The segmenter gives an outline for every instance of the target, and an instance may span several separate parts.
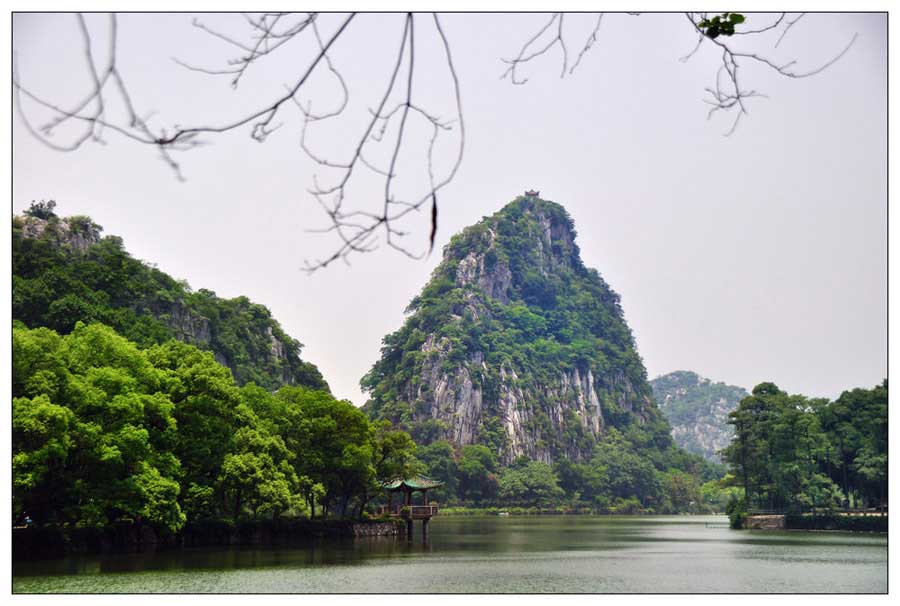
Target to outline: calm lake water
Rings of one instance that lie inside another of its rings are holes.
[[[206,592],[303,593],[309,592],[384,593],[643,592],[887,592],[887,535],[811,532],[733,531],[726,528],[726,518],[718,516],[611,517],[595,516],[495,517],[439,517],[432,520],[430,541],[423,546],[417,522],[413,543],[391,538],[322,541],[290,548],[210,548],[162,551],[158,553],[84,557],[50,561],[13,563],[13,592],[96,593]]]

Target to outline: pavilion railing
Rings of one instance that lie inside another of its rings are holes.
[[[438,512],[438,505],[397,505],[391,508],[384,506],[379,507],[378,512],[379,515],[386,515],[396,517],[417,519],[435,516]]]

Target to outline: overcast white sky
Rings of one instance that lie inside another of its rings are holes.
[[[741,71],[744,86],[768,95],[754,100],[736,132],[728,138],[729,117],[706,119],[704,88],[712,83],[721,57],[708,43],[686,64],[678,60],[693,48],[695,37],[683,14],[607,15],[594,46],[574,74],[560,80],[560,54],[554,50],[527,71],[529,82],[521,87],[499,79],[508,58],[548,19],[541,14],[443,16],[461,83],[467,136],[464,161],[454,181],[442,193],[438,250],[459,230],[496,211],[528,187],[565,206],[574,218],[583,258],[618,292],[650,377],[682,368],[747,388],[768,379],[790,392],[834,398],[845,388],[876,385],[887,374],[887,193],[886,16],[878,15],[806,15],[775,49],[776,34],[752,47],[781,63],[795,58],[799,70],[816,68],[843,48],[855,32],[860,36],[844,58],[816,77],[791,81],[749,63]],[[318,365],[337,396],[364,403],[357,382],[378,357],[381,338],[401,325],[405,306],[427,281],[441,255],[416,262],[388,249],[353,258],[351,267],[338,264],[309,276],[301,270],[304,260],[329,255],[336,243],[333,237],[304,231],[324,224],[324,216],[308,193],[314,167],[298,150],[300,121],[295,110],[263,145],[250,139],[248,130],[208,139],[210,145],[178,156],[187,181],[179,182],[151,149],[108,133],[106,145],[88,144],[75,153],[59,153],[41,145],[13,120],[13,212],[22,212],[33,199],[55,198],[60,214],[86,214],[124,240],[129,252],[175,276],[229,298],[242,294],[269,307],[286,331],[304,343],[303,357]],[[254,67],[237,92],[223,79],[187,71],[171,62],[172,56],[213,67],[234,56],[228,46],[191,26],[190,15],[127,15],[119,18],[119,64],[141,112],[155,110],[154,125],[221,123],[262,105],[296,77],[308,61],[310,47],[301,44]],[[70,15],[16,15],[12,24],[22,84],[66,106],[90,90],[76,20]],[[384,85],[403,19],[393,14],[360,17],[335,47],[334,59],[349,81],[352,102],[362,109]],[[448,97],[433,35],[422,16],[415,85],[418,97],[440,106]],[[316,142],[329,153],[346,155],[352,119]],[[573,57],[596,17],[569,15],[566,24]],[[325,106],[336,97],[333,81],[311,80],[308,95]],[[105,19],[97,14],[88,19],[102,58]],[[241,16],[205,17],[206,22],[239,32]],[[421,249],[428,230],[418,222],[409,246]],[[333,30],[340,17],[323,18],[323,34]],[[748,14],[748,22],[763,23],[770,17]]]

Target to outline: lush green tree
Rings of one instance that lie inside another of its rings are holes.
[[[519,505],[545,507],[558,503],[565,494],[558,484],[558,480],[550,464],[538,461],[530,461],[516,468],[510,467],[502,472],[499,479],[498,495],[501,502]]]
[[[347,516],[352,501],[362,495],[368,495],[376,489],[376,469],[374,431],[366,416],[349,402],[334,399],[331,395],[325,392],[296,387],[284,387],[275,394],[289,405],[287,415],[292,419],[293,428],[286,433],[292,450],[300,454],[296,462],[299,475],[306,476],[325,488],[323,515],[338,506],[342,518]]]
[[[748,501],[753,500],[761,502],[770,491],[771,483],[769,461],[772,452],[767,437],[771,432],[771,424],[776,413],[776,403],[773,399],[783,395],[773,383],[762,383],[754,388],[752,394],[741,401],[737,409],[730,413],[728,423],[734,426],[734,438],[731,444],[722,451],[723,458],[730,466],[737,481],[741,483]]]
[[[841,486],[848,499],[853,493],[866,504],[882,504],[887,494],[887,418],[888,388],[886,379],[882,384],[871,389],[855,389],[843,392],[836,401],[818,410],[831,442],[837,445]]]
[[[880,502],[886,488],[887,446],[887,382],[871,390],[857,389],[845,392],[834,402],[786,394],[770,383],[759,384],[729,417],[735,428],[735,439],[722,453],[734,473],[731,481],[744,489],[747,505],[777,509],[806,510],[832,509],[849,503],[853,497],[867,503]]]
[[[136,346],[107,327],[98,324],[87,326],[79,322],[72,333],[62,338],[45,329],[30,330],[14,326],[14,391],[26,396],[13,399],[14,514],[26,512],[40,524],[53,521],[103,525],[119,519],[130,519],[174,532],[186,521],[178,501],[181,463],[170,450],[174,442],[173,403],[158,390],[162,375]]]
[[[461,449],[458,463],[459,477],[459,495],[461,499],[479,503],[493,499],[497,492],[498,486],[498,480],[495,474],[498,464],[496,455],[488,448],[482,445],[467,445]]]
[[[212,354],[174,339],[143,349],[105,325],[77,323],[65,337],[45,328],[30,330],[18,322],[13,329],[13,512],[17,519],[27,514],[38,524],[56,522],[103,526],[129,520],[165,531],[176,531],[188,521],[310,515],[321,505],[321,513],[360,514],[386,478],[420,472],[423,466],[414,459],[415,445],[409,435],[384,423],[374,425],[351,403],[334,399],[327,391],[288,386],[275,394],[252,383],[238,387],[230,370],[216,362]]]
[[[241,402],[240,393],[229,370],[216,362],[211,353],[201,351],[188,344],[173,340],[147,349],[146,356],[162,372],[161,387],[174,404],[173,414],[177,424],[177,442],[173,452],[182,463],[183,472],[182,481],[185,486],[194,486],[196,491],[202,491],[206,488],[217,488],[225,457],[235,449],[234,439],[238,424],[237,409]],[[217,497],[223,516],[226,511],[222,493],[217,490]],[[201,512],[187,511],[191,518],[199,517]],[[205,503],[202,511],[208,514]]]
[[[743,495],[743,491],[739,487],[735,486],[733,477],[727,475],[719,480],[710,480],[704,483],[700,488],[701,499],[708,510],[714,512],[723,512],[728,502]]]
[[[610,429],[595,449],[594,454],[590,462],[588,480],[586,487],[586,496],[593,499],[598,506],[603,507],[617,499],[627,503],[631,499],[636,499],[641,508],[657,507],[661,502],[662,488],[653,465],[634,451],[633,447],[616,429]]]
[[[47,395],[41,394],[32,398],[14,398],[12,404],[12,433],[13,449],[12,464],[13,482],[12,491],[13,517],[18,520],[27,512],[33,520],[40,522],[52,520],[57,502],[54,498],[56,489],[66,483],[66,463],[73,445],[71,430],[76,417],[70,409],[52,403]]]
[[[416,457],[424,466],[424,473],[435,480],[443,481],[444,485],[431,491],[432,499],[442,502],[456,501],[459,484],[459,471],[453,446],[445,440],[433,442],[425,446],[418,446],[416,450]]]
[[[671,469],[661,474],[660,481],[662,490],[667,501],[669,512],[685,512],[700,513],[704,508],[700,487],[696,476],[676,469]]]
[[[39,202],[32,201],[29,207],[25,212],[25,215],[45,220],[57,217],[54,211],[57,204],[55,200],[46,201],[42,200]]]
[[[290,455],[280,436],[270,434],[263,429],[248,424],[237,430],[234,439],[234,450],[224,457],[218,481],[222,487],[227,501],[233,503],[233,518],[242,517],[245,506],[255,519],[261,514],[277,518],[282,512],[299,503],[298,479],[289,461]]]
[[[386,421],[374,423],[371,439],[372,446],[374,473],[374,482],[364,484],[358,495],[358,517],[362,517],[365,508],[368,503],[382,492],[382,484],[394,479],[409,477],[424,471],[424,466],[415,459],[416,446],[409,434],[403,431],[394,429],[390,423]]]

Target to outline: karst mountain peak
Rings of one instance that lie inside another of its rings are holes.
[[[538,192],[528,191],[492,215],[456,234],[444,249],[443,259],[419,295],[411,301],[404,327],[384,338],[381,358],[361,382],[372,395],[365,408],[374,418],[385,418],[409,430],[420,443],[446,439],[458,447],[484,443],[506,463],[521,457],[550,462],[563,458],[586,460],[600,437],[612,428],[623,432],[640,431],[654,447],[669,447],[668,427],[654,405],[645,370],[623,316],[619,298],[597,271],[582,264],[573,220],[561,204],[538,197]]]

